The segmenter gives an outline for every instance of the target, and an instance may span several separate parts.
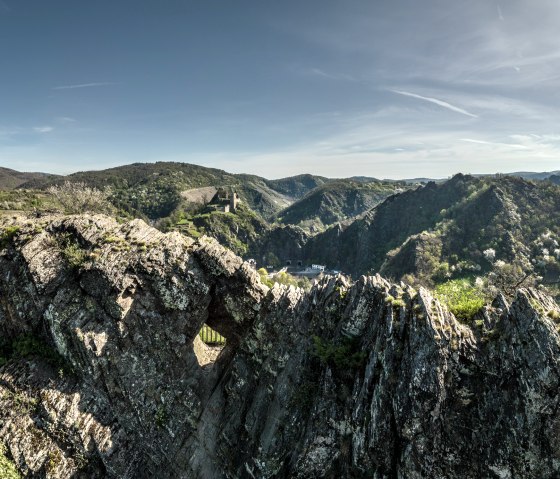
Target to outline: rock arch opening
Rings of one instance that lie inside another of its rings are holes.
[[[213,364],[226,345],[226,338],[206,324],[203,324],[194,341],[194,350],[200,366],[205,366]]]

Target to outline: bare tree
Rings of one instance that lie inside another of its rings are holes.
[[[113,207],[108,199],[110,192],[108,188],[103,191],[89,186],[83,182],[75,182],[65,181],[63,184],[49,187],[47,190],[58,202],[66,214],[95,213],[109,213],[113,211]]]
[[[492,263],[493,268],[486,278],[488,282],[487,286],[491,294],[495,294],[499,291],[503,292],[508,297],[513,297],[519,288],[533,287],[537,287],[543,279],[534,270],[528,262],[517,259],[510,263],[499,260]]]

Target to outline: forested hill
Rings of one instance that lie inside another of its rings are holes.
[[[518,176],[473,176],[457,175],[446,181],[417,185],[361,178],[337,180],[307,174],[273,181],[254,175],[231,174],[222,170],[181,163],[142,164],[138,163],[107,170],[77,173],[64,177],[35,174],[21,174],[12,170],[0,169],[0,178],[8,191],[0,192],[0,204],[4,211],[40,208],[42,202],[53,208],[45,191],[47,187],[68,181],[81,182],[100,189],[110,187],[109,198],[119,211],[127,213],[129,217],[143,217],[164,230],[179,229],[188,235],[209,234],[245,258],[252,257],[265,264],[283,265],[287,259],[297,258],[305,263],[317,263],[355,275],[378,271],[395,280],[410,276],[432,283],[466,274],[485,273],[493,267],[495,261],[503,261],[514,269],[543,276],[545,281],[556,281],[559,272],[560,242],[560,192],[557,175],[524,173],[547,181],[522,179]],[[235,214],[205,209],[199,188],[220,186],[235,189],[242,199],[242,206]],[[486,250],[494,251],[493,261],[483,255]]]
[[[433,183],[392,196],[360,218],[348,225],[338,225],[310,239],[305,248],[305,257],[356,274],[380,271],[396,280],[407,274],[421,275],[427,278],[450,275],[455,271],[485,271],[492,266],[484,256],[486,249],[495,251],[494,260],[499,259],[509,263],[514,262],[530,269],[535,269],[545,276],[557,277],[560,251],[560,187],[549,182],[534,182],[512,177],[485,178],[457,175],[450,180],[440,184]]]
[[[0,190],[10,190],[21,186],[31,182],[44,180],[46,181],[55,179],[58,176],[44,173],[28,172],[21,172],[6,168],[0,166]]]
[[[181,204],[181,193],[187,190],[208,186],[223,187],[230,187],[238,191],[241,198],[249,207],[266,218],[274,215],[317,186],[331,180],[310,175],[303,175],[276,180],[269,180],[255,175],[235,174],[228,173],[222,170],[184,163],[166,162],[137,163],[104,170],[79,172],[62,177],[46,175],[24,176],[24,181],[6,183],[6,188],[44,189],[53,184],[60,184],[65,181],[83,182],[90,186],[101,189],[108,187],[112,188],[112,199],[120,207],[127,210],[132,214],[139,214],[152,219],[162,218],[168,215]]]
[[[345,219],[357,216],[374,207],[390,195],[404,191],[404,186],[398,183],[373,181],[369,182],[344,179],[329,182],[315,188],[302,198],[278,214],[275,219],[282,224],[299,225],[312,232],[320,231],[329,225]]]
[[[232,174],[218,169],[183,163],[158,162],[150,164],[137,163],[104,170],[80,172],[65,176],[20,173],[10,170],[0,171],[0,183],[4,184],[3,190],[18,188],[22,190],[41,191],[68,181],[74,183],[80,182],[94,188],[108,191],[110,200],[120,211],[125,212],[131,217],[139,217],[172,227],[175,221],[187,221],[194,226],[189,230],[214,235],[241,255],[249,249],[248,238],[254,239],[251,250],[260,252],[259,235],[265,233],[275,243],[275,237],[268,235],[268,229],[276,222],[282,225],[302,226],[307,233],[315,233],[338,221],[349,219],[376,205],[379,201],[400,190],[396,182],[380,182],[372,178],[362,177],[351,179],[333,179],[307,174],[272,180],[249,174]],[[220,186],[237,192],[243,204],[260,218],[248,220],[249,216],[242,214],[232,218],[213,214],[211,218],[193,216],[200,212],[200,205],[208,202]],[[30,203],[29,198],[19,198],[14,194],[4,195],[12,207]],[[257,219],[259,224],[255,231],[254,225]]]

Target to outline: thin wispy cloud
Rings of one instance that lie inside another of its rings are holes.
[[[497,8],[498,17],[500,21],[504,21],[504,19],[500,5],[498,3]]]
[[[69,117],[57,117],[56,120],[57,121],[60,123],[75,123],[77,120],[73,118]]]
[[[98,87],[116,85],[119,83],[113,82],[91,82],[93,83],[74,84],[70,85],[66,85],[56,86],[51,89],[56,90],[63,90],[76,89],[85,88]]]
[[[217,26],[213,9],[202,7],[193,12],[191,28],[169,28],[168,17],[155,25],[161,29],[156,37],[146,36],[118,51],[125,65],[118,75],[108,67],[115,59],[112,42],[95,42],[91,59],[84,59],[64,25],[69,21],[88,31],[91,19],[73,10],[63,19],[53,9],[44,11],[45,18],[4,13],[2,6],[10,5],[14,14],[25,2],[0,0],[0,18],[14,23],[7,31],[5,58],[22,66],[6,77],[7,87],[17,101],[9,102],[0,109],[0,157],[29,162],[31,150],[51,168],[46,158],[63,158],[68,166],[82,160],[96,168],[134,161],[160,161],[157,151],[165,151],[166,157],[268,176],[312,172],[329,176],[366,175],[383,177],[424,176],[441,177],[459,170],[475,172],[531,169],[557,169],[560,156],[560,96],[559,1],[550,0],[474,0],[468,3],[437,0],[384,2],[325,2],[320,9],[309,6],[310,16],[289,4],[272,12],[269,8],[251,7],[252,15],[242,15],[235,26]],[[49,62],[45,77],[34,75],[37,63],[28,58],[27,43],[18,41],[21,35],[61,53]],[[201,50],[183,48],[210,32],[223,47],[200,62]],[[275,32],[264,45],[254,36],[255,48],[239,49],[237,40],[249,40],[264,23]],[[51,95],[39,117],[29,95],[31,82],[35,91]],[[107,24],[108,37],[119,38],[125,30],[137,25]],[[43,37],[43,22],[59,23],[60,36]],[[117,101],[109,94],[122,87],[135,86]],[[149,18],[162,12],[155,4],[141,14]],[[160,37],[168,50],[163,56],[152,39]],[[222,13],[226,16],[240,8],[228,4]],[[95,73],[76,75],[75,70],[84,70],[82,62]],[[154,85],[162,86],[155,101],[151,101]],[[231,58],[236,58],[237,73],[231,74]],[[192,65],[199,65],[201,74],[192,75]],[[54,127],[53,133],[32,129]],[[75,96],[85,97],[82,103],[74,104]],[[45,86],[43,77],[56,78]],[[173,42],[164,41],[173,32]]]
[[[414,93],[398,90],[390,90],[394,93],[405,96],[410,97],[432,103],[454,112],[459,113],[472,118],[478,118],[478,116],[467,111],[442,100],[435,98],[422,96]]]
[[[312,68],[305,70],[305,74],[329,79],[333,80],[337,80],[358,81],[350,75],[343,73],[335,73],[327,72],[319,68]]]
[[[0,1],[0,12],[4,12],[6,13],[11,12],[11,8],[7,5],[5,1],[1,0]]]
[[[50,126],[40,126],[38,127],[34,127],[33,130],[38,133],[48,133],[53,131],[54,129],[54,127]]]
[[[497,146],[516,149],[527,149],[529,148],[525,145],[519,144],[515,144],[499,142],[493,142],[468,138],[461,138],[460,141],[484,145],[493,146]]]

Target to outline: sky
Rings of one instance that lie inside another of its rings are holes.
[[[177,161],[276,178],[307,172],[336,178],[359,175],[382,178],[445,177],[457,172],[472,173],[558,170],[560,165],[560,5],[557,0],[391,0],[195,0],[97,0],[83,3],[73,0],[0,0],[0,166],[21,170],[60,173],[106,168],[136,162]]]

